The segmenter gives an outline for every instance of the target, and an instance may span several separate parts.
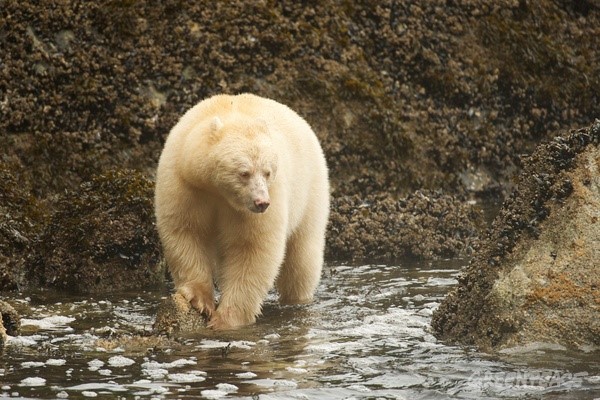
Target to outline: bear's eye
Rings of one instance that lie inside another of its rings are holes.
[[[266,178],[270,178],[271,174],[271,173],[270,171],[266,171],[265,170],[264,175]]]
[[[249,178],[251,174],[250,173],[249,171],[243,171],[239,173],[239,175],[240,177],[245,179]]]

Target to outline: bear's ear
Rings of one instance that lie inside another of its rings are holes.
[[[210,128],[211,126],[211,131],[214,132],[218,131],[223,128],[224,125],[219,117],[214,117],[211,122]]]

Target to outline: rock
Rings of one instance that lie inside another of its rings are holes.
[[[458,287],[447,296],[433,316],[432,326],[438,338],[453,343],[474,344],[487,351],[539,341],[553,343],[573,348],[600,345],[600,191],[600,121],[597,120],[593,126],[573,132],[568,136],[556,138],[549,143],[540,146],[526,163],[516,190],[503,206],[482,246],[482,251],[476,255],[460,279]]]
[[[186,299],[178,293],[175,293],[163,300],[159,306],[153,329],[155,333],[168,335],[182,333],[194,333],[206,328],[205,318],[195,309],[194,309]]]
[[[304,3],[228,1],[215,5],[210,1],[148,3],[127,1],[100,3],[66,0],[50,7],[37,2],[3,1],[0,31],[3,68],[0,72],[0,138],[0,157],[17,158],[38,194],[50,197],[66,188],[73,189],[99,171],[116,166],[153,169],[165,137],[183,111],[210,94],[250,91],[279,100],[306,117],[322,140],[331,166],[334,194],[347,195],[389,190],[405,195],[420,188],[452,190],[462,185],[458,175],[472,166],[475,171],[490,168],[489,185],[497,186],[511,176],[518,154],[552,129],[583,125],[600,111],[595,88],[599,86],[598,46],[590,46],[586,38],[595,37],[600,15],[590,2],[487,0],[442,4],[437,0],[401,5],[393,0],[348,3],[332,0]]]
[[[79,190],[65,192],[58,202],[57,209],[44,231],[36,241],[34,252],[26,267],[29,285],[39,287],[48,287],[83,293],[145,288],[162,283],[165,277],[164,264],[161,260],[161,247],[154,224],[153,183],[136,171],[122,169],[95,176],[92,180],[81,185]]]
[[[99,175],[116,168],[133,168],[151,177],[166,136],[181,114],[201,99],[214,94],[249,91],[281,101],[303,115],[319,135],[329,163],[333,196],[356,207],[367,197],[386,192],[393,198],[408,196],[416,190],[443,191],[449,195],[505,193],[508,180],[520,166],[518,156],[557,130],[588,124],[600,111],[597,90],[600,84],[599,46],[590,46],[588,38],[596,37],[600,19],[597,2],[486,0],[468,2],[425,0],[413,5],[390,0],[353,2],[326,0],[318,2],[172,1],[157,2],[64,0],[49,7],[44,2],[4,1],[0,10],[0,55],[0,162],[9,166],[10,182],[0,175],[0,290],[22,287],[23,267],[30,253],[36,253],[38,270],[29,269],[36,285],[65,288],[67,275],[76,287],[121,287],[139,282],[135,273],[122,274],[123,282],[111,281],[112,265],[106,273],[90,268],[76,272],[58,264],[63,255],[79,267],[88,266],[90,247],[81,261],[59,241],[77,239],[77,231],[69,239],[64,237],[73,224],[64,200]],[[359,215],[342,214],[334,225],[350,221],[356,231],[340,231],[343,239],[332,238],[332,257],[390,257],[407,252],[426,257],[463,253],[465,235],[456,240],[444,233],[438,236],[434,215],[422,215],[406,236],[383,221],[359,222]],[[35,207],[3,201],[4,182],[22,198]],[[20,210],[45,210],[49,215],[66,216],[64,226],[58,217],[50,221]],[[385,247],[380,252],[368,229],[372,226],[384,234]],[[442,240],[439,244],[418,234],[421,221],[424,231]],[[50,245],[33,241],[44,230]],[[366,214],[383,215],[375,202]],[[103,210],[108,222],[118,210]],[[465,219],[464,233],[471,231],[471,219]],[[142,230],[152,225],[151,219],[144,217]],[[134,253],[119,264],[122,272]],[[86,238],[91,227],[81,223]]]
[[[389,193],[377,193],[364,196],[342,196],[333,199],[327,238],[326,255],[328,259],[373,262],[393,262],[403,257],[416,257],[424,259],[436,259],[469,255],[478,239],[479,230],[483,225],[483,215],[473,206],[468,204],[464,198],[435,191],[419,190],[404,198],[396,199]]]
[[[0,291],[7,290],[14,290],[23,285],[23,267],[33,241],[41,229],[42,223],[45,219],[45,208],[29,192],[12,166],[0,159]]]
[[[7,335],[15,336],[19,334],[20,330],[20,317],[16,310],[9,304],[5,302],[0,300],[0,350],[4,349],[7,339]]]

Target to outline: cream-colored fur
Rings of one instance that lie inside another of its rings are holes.
[[[320,277],[323,260],[325,232],[329,211],[329,186],[326,162],[317,138],[307,123],[289,108],[274,101],[249,94],[235,96],[220,95],[204,100],[188,111],[169,134],[158,165],[155,200],[157,224],[165,255],[177,290],[195,307],[210,317],[209,326],[215,329],[230,329],[253,323],[261,311],[261,305],[269,290],[276,284],[282,303],[303,303],[311,301]],[[213,280],[222,292],[218,307],[214,301]]]

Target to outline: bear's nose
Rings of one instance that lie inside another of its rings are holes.
[[[271,203],[267,200],[260,200],[258,199],[254,201],[254,204],[258,212],[262,213],[263,212],[267,209],[270,204]]]

